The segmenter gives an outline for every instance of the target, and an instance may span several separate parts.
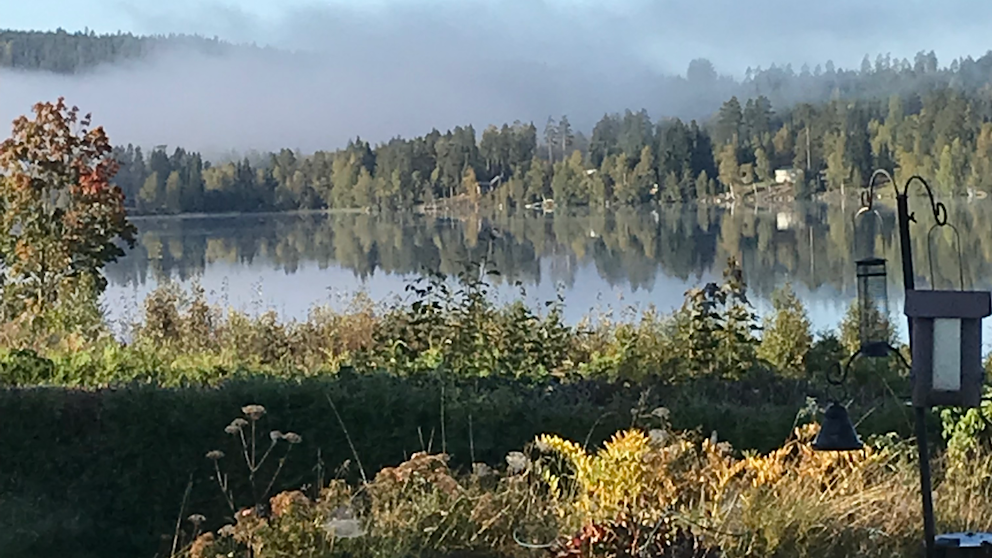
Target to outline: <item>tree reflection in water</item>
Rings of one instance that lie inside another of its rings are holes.
[[[325,302],[327,286],[350,292],[374,285],[369,290],[402,293],[406,279],[428,269],[451,275],[463,270],[466,262],[485,260],[501,274],[494,279],[509,296],[517,292],[513,285],[518,282],[543,299],[553,295],[556,284],[564,287],[569,317],[575,318],[591,311],[601,296],[603,304],[616,301],[612,291],[627,293],[627,302],[656,303],[662,312],[681,302],[684,289],[718,273],[729,255],[741,258],[749,288],[761,309],[775,287],[789,280],[810,307],[814,327],[832,327],[855,294],[852,212],[855,204],[835,205],[812,203],[773,209],[738,205],[733,211],[710,206],[662,206],[654,208],[593,209],[545,214],[523,211],[483,212],[462,216],[432,216],[409,213],[374,214],[354,213],[259,215],[219,217],[138,219],[139,245],[107,273],[111,286],[106,299],[111,313],[119,310],[115,301],[134,288],[141,294],[165,278],[219,284],[224,277],[234,284],[256,283],[262,276],[268,304],[291,290],[298,307],[286,309],[290,317],[302,318],[310,304]],[[961,231],[967,288],[992,287],[992,235],[981,232],[992,230],[992,203],[951,200],[948,204],[950,219]],[[957,288],[957,254],[948,241],[935,234],[933,250],[937,288]],[[892,266],[900,264],[894,211],[883,209],[876,247]],[[928,270],[926,234],[914,235],[917,270]],[[930,276],[916,279],[922,289],[930,285]],[[900,301],[893,300],[892,312],[900,312]],[[889,273],[891,282],[900,280],[898,273]],[[917,227],[929,227],[924,216]],[[898,282],[889,291],[902,292]]]

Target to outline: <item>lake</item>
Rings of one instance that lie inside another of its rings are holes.
[[[733,208],[689,205],[639,209],[557,211],[549,214],[533,211],[493,211],[464,215],[334,213],[135,218],[139,233],[138,245],[121,261],[108,267],[109,286],[103,300],[110,318],[116,322],[140,317],[141,300],[161,281],[200,282],[211,301],[255,313],[273,309],[284,319],[303,319],[315,304],[344,308],[356,293],[363,292],[376,301],[387,302],[408,297],[404,287],[429,270],[450,276],[466,271],[470,262],[486,262],[486,268],[498,270],[493,295],[501,301],[522,297],[534,306],[562,295],[566,320],[574,323],[591,314],[610,312],[620,318],[653,306],[665,313],[679,308],[686,290],[720,279],[729,256],[741,260],[752,301],[760,313],[769,310],[772,291],[788,281],[806,304],[815,329],[835,328],[857,294],[854,274],[856,257],[872,249],[888,259],[890,311],[901,315],[901,272],[894,210],[882,207],[876,217],[854,221],[856,202],[839,204],[807,203],[773,208],[738,205]],[[960,232],[966,288],[992,289],[992,203],[982,200],[948,200],[949,220]],[[937,229],[926,244],[933,218],[922,199],[911,201],[920,222],[912,226],[917,288],[958,288],[958,258],[949,228]],[[985,340],[992,340],[992,330],[986,325]],[[930,277],[930,252],[936,277]]]

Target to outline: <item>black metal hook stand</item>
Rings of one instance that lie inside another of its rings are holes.
[[[845,386],[850,366],[857,358],[863,355],[863,351],[859,348],[856,352],[851,355],[842,365],[838,362],[836,362],[832,369],[836,369],[838,372],[837,376],[833,376],[830,369],[827,370],[826,375],[826,380],[828,385],[840,388]],[[831,397],[834,401],[838,401],[840,398]],[[844,396],[846,398],[846,391]]]
[[[848,358],[842,367],[838,362],[835,368],[841,371],[839,376],[834,378],[828,370],[826,377],[828,384],[835,386],[841,386],[846,383],[848,372],[851,365],[858,357],[865,356],[863,350],[859,349]],[[889,354],[895,354],[900,360],[903,365],[907,370],[911,370],[911,366],[902,354],[896,348],[891,345],[886,345],[885,348]]]
[[[936,201],[932,190],[924,179],[915,175],[909,178],[901,191],[889,172],[879,169],[872,174],[866,191],[862,192],[862,205],[870,210],[874,201],[876,180],[881,177],[892,183],[896,193],[898,223],[902,264],[904,291],[915,290],[915,286],[909,224],[916,221],[915,214],[909,211],[908,198],[909,188],[914,179],[922,184],[929,198],[930,204],[937,226],[947,225],[947,210],[944,204]],[[919,456],[920,476],[926,550],[926,558],[933,558],[935,546],[935,523],[933,505],[932,484],[926,424],[927,418],[927,407],[914,406],[916,434]],[[912,321],[907,318],[910,343],[912,345]]]

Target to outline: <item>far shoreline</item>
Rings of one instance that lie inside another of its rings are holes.
[[[437,204],[432,212],[423,205],[391,210],[378,210],[370,208],[334,208],[251,211],[205,212],[166,214],[128,214],[129,219],[135,221],[145,221],[169,219],[190,220],[213,218],[223,219],[227,218],[353,214],[412,213],[425,215],[454,212],[461,213],[465,210],[465,204],[457,200],[453,203]],[[864,190],[855,188],[847,195],[842,197],[836,192],[822,192],[810,197],[802,198],[791,196],[777,196],[772,200],[762,198],[757,205],[777,206],[782,204],[813,203],[838,204],[844,199],[860,200],[860,193]],[[689,202],[671,203],[655,203],[639,204],[631,207],[646,209],[662,205],[691,205],[728,207],[732,205],[754,203],[753,195],[748,194],[735,203],[728,195],[719,196],[714,199],[702,199]],[[981,201],[989,199],[989,193],[980,190],[971,195],[936,196],[940,200],[954,200]],[[583,205],[585,206],[565,206],[555,209],[570,210],[578,209],[585,210],[599,208],[612,210],[620,206]],[[894,197],[884,192],[877,192],[876,199],[883,202],[889,201]],[[474,213],[483,207],[491,209],[503,204],[483,204],[482,207],[470,212]],[[529,209],[519,207],[515,210],[527,213]],[[496,211],[507,211],[499,207]]]

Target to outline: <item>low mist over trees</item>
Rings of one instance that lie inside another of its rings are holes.
[[[921,51],[911,59],[894,57],[889,54],[866,55],[857,69],[836,68],[832,61],[794,69],[792,65],[748,68],[740,81],[719,74],[710,61],[703,59],[692,60],[684,77],[657,75],[657,80],[668,87],[664,90],[676,96],[689,90],[699,96],[721,91],[745,99],[765,95],[775,106],[783,107],[803,102],[817,103],[842,98],[873,98],[924,93],[945,86],[968,92],[977,92],[992,84],[992,51],[976,59],[968,57],[953,60],[945,66],[940,66],[935,53]],[[213,38],[190,35],[167,35],[143,36],[127,33],[99,34],[89,31],[71,33],[61,29],[54,31],[0,30],[0,67],[32,71],[40,70],[66,74],[83,73],[99,65],[143,58],[161,48],[184,48],[204,53],[217,54],[239,50],[276,50],[253,45],[236,45]]]
[[[652,116],[644,109],[605,114],[588,132],[576,128],[567,115],[549,116],[546,122],[513,122],[479,130],[469,124],[408,139],[398,137],[374,145],[358,136],[341,149],[303,154],[288,149],[229,161],[205,161],[203,155],[174,146],[143,149],[130,145],[114,149],[121,168],[115,180],[122,189],[132,212],[155,214],[366,207],[396,209],[454,198],[522,206],[552,199],[559,204],[576,206],[690,201],[723,194],[737,199],[773,181],[776,169],[792,169],[798,195],[862,186],[873,168],[931,177],[941,192],[957,194],[992,188],[992,102],[992,53],[976,60],[965,58],[941,68],[934,53],[919,53],[913,61],[882,56],[865,59],[859,70],[841,70],[828,63],[823,67],[749,69],[743,81],[732,85],[737,92],[704,121]],[[242,47],[198,37],[145,37],[85,33],[1,31],[0,66],[67,73],[82,72],[101,63],[140,57],[161,45],[181,45],[215,52]],[[681,83],[700,90],[723,90],[728,83],[707,60],[693,60]]]

